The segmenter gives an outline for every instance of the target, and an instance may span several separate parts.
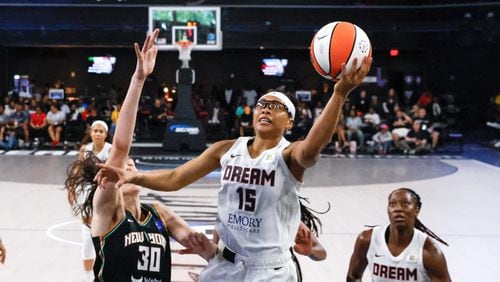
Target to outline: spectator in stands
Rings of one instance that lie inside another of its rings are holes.
[[[348,97],[342,108],[342,114],[346,117],[350,115],[350,111],[352,110],[356,110],[356,109],[355,105],[353,105]]]
[[[5,103],[5,108],[4,110],[6,115],[9,116],[13,113],[15,112],[16,105],[16,101],[10,98],[11,97],[7,97],[4,99]]]
[[[30,135],[33,140],[33,144],[37,147],[41,144],[43,144],[43,140],[44,140],[47,134],[47,124],[46,115],[43,111],[42,113],[42,108],[39,104],[35,108],[35,112],[30,115],[30,124],[29,122]]]
[[[240,90],[236,89],[234,83],[231,78],[226,84],[223,91],[218,93],[217,100],[220,102],[222,107],[226,113],[226,118],[225,123],[227,126],[227,135],[230,137],[235,129],[235,122],[236,118],[235,113],[236,108],[241,95]]]
[[[364,114],[365,114],[368,112],[370,105],[370,101],[368,96],[367,95],[367,91],[365,90],[361,90],[359,93],[359,97],[356,103],[356,109]]]
[[[382,103],[382,117],[385,119],[390,120],[394,117],[395,113],[394,110],[394,106],[398,104],[399,99],[397,93],[394,88],[390,88],[385,99]]]
[[[296,123],[297,123],[296,128],[298,131],[298,135],[299,139],[300,139],[306,135],[311,127],[313,123],[313,118],[312,113],[309,107],[306,102],[299,102],[297,110],[297,114]]]
[[[349,145],[346,139],[345,126],[345,120],[343,114],[341,114],[339,118],[339,121],[332,138],[332,142],[334,143],[334,148],[336,153],[341,153],[343,149],[344,149],[350,146]]]
[[[149,120],[149,126],[152,138],[156,141],[162,141],[165,131],[166,133],[167,119],[167,112],[165,107],[162,103],[160,99],[156,98],[153,103],[148,120]]]
[[[372,95],[370,98],[370,104],[369,106],[374,108],[377,113],[380,112],[381,112],[381,105],[377,95]]]
[[[377,113],[375,108],[371,106],[370,105],[368,112],[363,116],[364,124],[362,129],[364,133],[367,133],[371,135],[375,134],[378,131],[378,127],[381,121],[379,114]]]
[[[417,110],[417,115],[414,121],[418,121],[421,125],[421,130],[426,131],[430,134],[431,138],[432,151],[433,150],[437,147],[437,145],[439,140],[440,132],[439,132],[441,124],[437,124],[433,123],[430,117],[429,117],[425,108],[419,108],[418,112]]]
[[[401,139],[405,137],[410,129],[413,122],[413,120],[404,112],[400,109],[398,105],[396,105],[395,108],[395,116],[393,120],[392,121],[392,131],[393,139],[394,143],[398,142]]]
[[[81,113],[84,109],[75,102],[71,102],[69,106],[70,106],[70,112],[66,115],[65,126],[65,135],[64,140],[77,142],[74,149],[79,149],[80,147],[78,142],[82,139],[85,132],[85,124],[81,117]]]
[[[381,124],[380,127],[380,131],[377,132],[371,139],[375,142],[376,148],[379,154],[384,155],[390,152],[392,148],[392,142],[393,140],[392,135],[387,124]]]
[[[113,111],[111,113],[111,117],[110,115],[111,122],[109,135],[112,137],[114,136],[114,131],[115,133],[116,126],[121,108],[122,104],[121,103],[117,103],[114,107]]]
[[[113,112],[114,108],[111,102],[111,100],[107,99],[106,98],[104,105],[99,108],[99,116],[108,124],[112,123],[111,122],[111,113]]]
[[[420,96],[418,100],[419,105],[426,108],[430,105],[433,99],[433,96],[431,92],[429,91],[423,91]]]
[[[240,137],[245,136],[253,136],[254,133],[253,128],[253,113],[251,107],[247,105],[246,104],[243,108],[243,112],[240,117],[239,120],[239,135]]]
[[[412,119],[412,120],[416,118],[417,118],[418,112],[420,108],[419,104],[418,103],[413,105],[412,104],[411,109],[407,113]]]
[[[31,114],[35,113],[36,109],[36,103],[32,108],[31,103],[32,105],[31,101],[35,101],[31,99],[28,99],[24,101],[23,106],[23,110],[28,113],[28,114],[31,118]]]
[[[215,101],[212,107],[208,108],[207,132],[207,138],[210,137],[209,139],[214,140],[219,140],[224,138],[225,126],[225,122],[224,111],[221,107],[219,101]]]
[[[193,94],[193,105],[196,116],[201,120],[205,119],[208,115],[208,113],[205,107],[205,103],[203,99],[200,95],[196,94]]]
[[[13,149],[17,147],[16,128],[17,127],[14,121],[8,120],[4,126],[0,128],[0,149],[6,149],[8,150]]]
[[[167,120],[172,120],[174,117],[175,113],[173,109],[173,103],[171,102],[166,102],[165,106],[167,115]],[[224,114],[224,111],[223,112]]]
[[[421,129],[421,121],[415,120],[413,123],[412,128],[404,139],[400,140],[396,142],[396,146],[400,149],[406,154],[418,154],[426,152],[430,149],[428,145],[427,140],[429,137],[429,133],[426,131]]]
[[[53,103],[50,107],[50,111],[47,113],[46,118],[48,125],[48,133],[51,140],[51,144],[52,148],[55,148],[59,143],[65,120],[65,116],[63,112],[61,112],[58,105]]]
[[[0,126],[2,126],[6,123],[8,119],[8,115],[5,113],[5,109],[4,105],[0,104]]]
[[[324,106],[329,101],[331,96],[333,92],[333,89],[331,81],[325,80],[323,80],[320,90],[318,92],[318,96],[319,94]]]
[[[256,100],[256,99],[258,95],[257,91],[250,86],[247,86],[246,88],[242,90],[242,94],[246,101],[246,103],[249,107],[253,108],[255,104]]]
[[[314,117],[314,121],[318,120],[317,119],[320,115],[324,109],[324,108],[323,104],[321,100],[317,100],[315,106],[313,110]]]
[[[9,119],[14,122],[16,127],[15,131],[17,140],[24,140],[24,142],[19,143],[19,146],[23,146],[29,147],[30,142],[29,135],[29,114],[23,108],[23,102],[19,101],[15,103],[15,111],[10,114]]]
[[[395,105],[394,109],[395,113],[394,119],[390,120],[393,129],[400,128],[404,127],[409,129],[411,126],[413,122],[412,118],[402,110],[399,106],[400,105]]]
[[[351,109],[349,115],[346,119],[346,133],[347,139],[348,141],[352,141],[352,134],[356,134],[358,142],[358,148],[359,148],[363,147],[364,143],[364,135],[361,129],[361,128],[363,124],[361,119],[358,115],[357,117],[356,111],[353,109]]]
[[[431,106],[432,114],[432,118],[433,122],[441,122],[443,121],[442,110],[441,102],[439,97],[435,96],[433,99]]]
[[[61,100],[60,103],[56,101],[53,101],[53,103],[59,103],[61,112],[63,112],[65,116],[69,114],[71,110],[69,106],[67,101],[63,100]]]

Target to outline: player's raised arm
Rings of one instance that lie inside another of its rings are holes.
[[[136,121],[136,115],[140,97],[146,77],[151,74],[155,66],[156,59],[158,50],[154,43],[159,32],[157,28],[151,35],[148,35],[141,50],[138,43],[134,43],[134,48],[137,60],[136,67],[131,79],[127,94],[123,103],[121,112],[117,124],[113,141],[113,146],[108,159],[106,163],[116,166],[123,166],[127,160],[131,145]]]
[[[372,57],[365,57],[360,68],[356,70],[357,59],[353,59],[353,66],[350,72],[347,72],[345,64],[342,65],[342,73],[343,77],[334,85],[334,91],[332,96],[326,105],[323,111],[303,141],[299,141],[291,147],[292,151],[292,158],[297,161],[301,167],[306,168],[313,166],[319,158],[320,153],[330,141],[338,123],[343,105],[350,92],[362,82],[364,78],[369,72],[372,61]]]
[[[131,169],[126,169],[125,166],[131,146],[136,119],[136,116],[139,100],[146,77],[153,71],[157,54],[157,48],[153,45],[158,34],[159,30],[155,30],[151,35],[148,35],[141,50],[136,42],[134,48],[136,54],[137,60],[136,68],[132,76],[128,91],[122,106],[122,110],[118,120],[111,151],[106,163],[122,168],[127,171],[131,171]],[[92,234],[97,237],[107,231],[113,221],[117,216],[124,217],[124,210],[118,208],[122,203],[121,193],[112,188],[114,179],[108,179],[103,177],[100,182],[101,188],[111,188],[109,189],[96,189],[93,199],[93,206],[94,218],[92,222]]]

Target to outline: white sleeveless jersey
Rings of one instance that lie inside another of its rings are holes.
[[[95,154],[97,158],[103,162],[105,162],[109,156],[110,151],[112,146],[110,143],[106,142],[105,142],[102,150],[96,154]],[[85,145],[85,154],[87,155],[88,153],[93,151],[93,142],[91,142]]]
[[[283,157],[283,151],[290,143],[283,137],[278,145],[265,151],[259,156],[252,159],[248,151],[247,145],[251,137],[240,137],[226,153],[221,158],[221,187],[218,194],[218,216],[216,222],[216,229],[223,243],[231,250],[240,255],[251,257],[275,256],[288,252],[294,241],[300,220],[300,208],[298,198],[299,189],[302,183],[296,180],[290,171]]]
[[[367,254],[368,265],[371,272],[372,281],[377,282],[410,281],[420,281],[418,282],[430,281],[423,264],[423,252],[424,244],[427,238],[426,234],[417,229],[414,229],[414,234],[410,243],[402,253],[395,258],[389,250],[385,240],[385,235],[388,225],[385,226],[376,226],[373,230],[369,247]]]

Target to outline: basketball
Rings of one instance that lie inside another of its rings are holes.
[[[362,63],[362,59],[366,56],[371,56],[372,51],[371,44],[367,35],[361,28],[351,23],[347,22],[336,21],[325,25],[314,35],[310,45],[310,57],[314,68],[319,74],[328,79],[333,80],[338,80],[342,78],[341,67],[341,63],[346,63],[346,69],[348,73],[352,66],[352,61],[356,58],[358,58],[356,68],[360,67]]]

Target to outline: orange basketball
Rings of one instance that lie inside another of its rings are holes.
[[[310,55],[313,67],[319,74],[328,79],[334,80],[338,80],[342,77],[341,70],[341,64],[346,62],[346,70],[349,72],[352,66],[352,61],[356,58],[358,58],[356,67],[359,68],[362,63],[362,59],[366,56],[371,57],[372,49],[369,38],[363,30],[354,24],[347,22],[332,22],[322,27],[314,36],[311,42],[310,49]]]

